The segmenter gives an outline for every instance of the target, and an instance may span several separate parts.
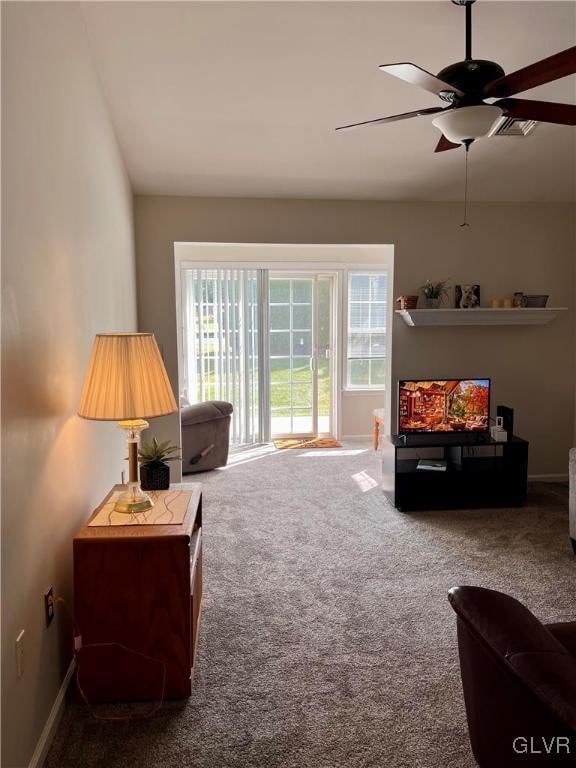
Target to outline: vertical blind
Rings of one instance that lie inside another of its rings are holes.
[[[259,299],[260,269],[187,269],[184,273],[183,315],[184,319],[184,395],[190,403],[218,400],[230,401],[234,407],[231,426],[231,442],[237,445],[258,442],[261,438],[261,419],[259,399]]]

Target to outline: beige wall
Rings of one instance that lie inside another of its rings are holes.
[[[483,301],[509,295],[515,290],[544,290],[550,293],[550,304],[571,308],[548,326],[530,327],[409,328],[396,315],[393,327],[393,381],[403,377],[487,376],[493,378],[493,404],[504,403],[516,408],[517,433],[531,440],[530,471],[534,474],[562,474],[567,472],[567,451],[572,441],[574,406],[574,255],[576,247],[572,206],[565,204],[472,204],[469,229],[460,229],[462,206],[456,203],[399,203],[348,201],[230,199],[136,196],[135,211],[139,321],[141,329],[154,331],[163,347],[169,374],[176,387],[177,375],[174,263],[174,242],[196,241],[294,243],[392,243],[395,248],[394,296],[414,291],[428,278],[451,278],[453,282],[480,282]],[[159,433],[177,439],[177,419],[170,417],[155,426]],[[346,424],[344,432],[367,433],[364,417],[358,417],[358,425]]]
[[[2,9],[3,43],[3,146],[2,341],[2,765],[6,768],[27,767],[70,661],[71,630],[61,614],[47,630],[44,624],[43,593],[50,584],[70,602],[72,536],[111,484],[120,480],[124,451],[122,436],[112,424],[83,421],[75,416],[84,372],[95,332],[136,328],[131,192],[91,62],[78,6],[71,3],[4,3]],[[24,675],[15,677],[15,637],[25,628]]]

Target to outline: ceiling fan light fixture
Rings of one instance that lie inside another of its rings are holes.
[[[473,140],[487,136],[490,132],[496,120],[502,116],[503,110],[494,105],[484,104],[473,106],[461,107],[444,112],[433,119],[433,125],[440,130],[450,142],[463,144],[466,140]]]

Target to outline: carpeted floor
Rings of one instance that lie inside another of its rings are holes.
[[[197,476],[204,484],[205,598],[200,655],[192,698],[185,703],[170,703],[150,720],[114,723],[94,721],[81,703],[69,703],[46,764],[47,768],[357,768],[473,768],[469,749],[458,669],[454,616],[445,596],[449,586],[474,583],[507,591],[526,603],[543,620],[575,619],[574,581],[576,566],[567,535],[567,488],[560,486],[533,485],[527,508],[402,514],[389,506],[374,481],[379,476],[375,453],[350,446],[342,450],[264,451],[259,459],[247,454],[225,470]]]

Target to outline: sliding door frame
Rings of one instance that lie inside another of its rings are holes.
[[[284,434],[275,434],[274,438],[305,438],[316,435],[337,437],[339,433],[339,384],[341,365],[341,343],[338,319],[341,315],[340,308],[340,287],[344,277],[341,270],[313,267],[307,264],[296,269],[288,269],[283,265],[268,269],[269,278],[304,279],[313,278],[312,319],[311,335],[312,339],[311,357],[314,361],[312,398],[312,433],[291,432]],[[330,401],[329,432],[319,432],[318,427],[319,422],[318,405],[319,396],[317,339],[319,326],[319,316],[318,285],[321,278],[330,278],[330,351]]]
[[[394,271],[394,246],[390,244],[332,244],[221,242],[210,241],[175,241],[174,246],[174,267],[176,311],[178,393],[182,392],[183,380],[183,346],[182,269],[267,269],[273,271],[308,271],[312,272],[333,271],[338,274],[334,312],[339,363],[334,366],[335,420],[333,427],[334,436],[340,440],[342,436],[342,411],[346,358],[346,299],[348,272],[386,269],[392,287]],[[384,396],[385,411],[389,421],[395,406],[395,396],[392,390],[392,362],[387,370],[387,380]],[[389,301],[387,322],[392,340],[393,301]],[[180,420],[178,416],[178,429],[180,432]]]
[[[326,275],[334,278],[332,317],[332,330],[333,346],[331,394],[332,409],[331,426],[334,438],[339,439],[341,434],[342,381],[343,337],[344,298],[347,270],[353,267],[341,263],[313,262],[243,261],[203,260],[176,259],[176,306],[177,316],[179,393],[183,391],[184,379],[184,351],[186,344],[186,326],[184,315],[186,285],[183,273],[188,270],[264,270],[268,272],[298,274],[302,276]],[[265,353],[262,357],[262,375],[260,381],[262,392],[260,399],[261,439],[265,443],[271,440],[269,376],[269,357]],[[269,298],[268,279],[261,281],[260,271],[258,289],[260,293],[259,312],[259,321],[263,339],[268,339],[269,334],[267,305]]]
[[[270,389],[269,353],[261,354],[268,349],[269,329],[269,314],[268,310],[269,294],[269,272],[262,267],[258,266],[258,282],[257,286],[258,294],[258,310],[259,356],[258,360],[259,366],[259,418],[260,438],[265,444],[271,440]]]

